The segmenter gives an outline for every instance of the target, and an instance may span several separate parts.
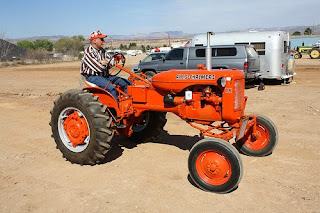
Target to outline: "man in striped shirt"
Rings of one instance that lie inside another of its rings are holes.
[[[90,45],[85,49],[83,58],[81,62],[81,66],[80,73],[85,76],[87,81],[95,84],[101,88],[105,89],[111,93],[115,98],[118,101],[117,91],[114,85],[118,85],[124,88],[124,92],[127,93],[127,86],[132,84],[129,80],[120,77],[114,76],[109,75],[107,67],[109,60],[113,60],[114,63],[114,58],[109,54],[105,50],[103,47],[104,43],[104,38],[108,36],[103,34],[98,30],[91,33],[90,38]],[[113,62],[109,64],[114,64]]]

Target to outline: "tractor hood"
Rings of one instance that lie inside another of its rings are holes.
[[[230,81],[231,80],[238,79],[244,79],[245,77],[243,70],[233,69],[228,69],[220,70],[222,69],[208,71],[204,69],[194,70],[177,70],[173,69],[168,71],[162,72],[152,77],[152,84],[155,88],[166,91],[174,93],[178,93],[184,90],[185,88],[197,85],[218,85],[217,80],[222,77],[231,77]]]

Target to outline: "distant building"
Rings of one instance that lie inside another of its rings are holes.
[[[9,61],[22,59],[24,58],[26,54],[26,50],[14,44],[9,42],[2,39],[0,39],[0,61]]]

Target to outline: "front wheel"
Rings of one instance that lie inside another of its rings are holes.
[[[294,55],[295,60],[296,59],[299,59],[303,56],[301,54],[297,53]]]
[[[253,134],[252,127],[251,128],[243,138],[236,142],[240,148],[240,151],[245,154],[251,156],[256,156],[260,157],[268,155],[272,153],[276,146],[278,141],[278,133],[277,129],[275,125],[270,119],[265,116],[261,115],[257,115],[256,124],[256,132],[257,133]]]
[[[201,140],[193,146],[190,152],[188,160],[188,166],[190,175],[195,184],[200,188],[207,191],[218,193],[226,193],[231,191],[237,187],[242,177],[242,162],[240,156],[238,152],[232,145],[225,141],[221,139],[213,138],[208,139],[203,139]]]

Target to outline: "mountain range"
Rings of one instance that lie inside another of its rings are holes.
[[[195,34],[204,33],[206,32],[192,33],[187,33],[180,31],[166,31],[164,32],[159,32],[143,33],[132,35],[108,35],[109,40],[110,39],[117,40],[135,40],[156,39],[160,39],[185,38],[192,38]],[[317,25],[311,26],[295,26],[285,27],[261,28],[257,28],[254,30],[263,31],[268,31],[279,30],[288,32],[291,34],[296,31],[300,31],[302,35],[304,31],[304,30],[309,27],[313,30],[314,34],[320,35],[320,24]],[[37,36],[25,38],[14,39],[10,39],[8,40],[12,42],[15,43],[18,41],[23,40],[28,40],[33,41],[37,39],[47,39],[54,42],[64,37],[68,37],[69,36],[59,35],[56,35],[52,36]],[[247,30],[243,30],[241,31],[245,31]]]

